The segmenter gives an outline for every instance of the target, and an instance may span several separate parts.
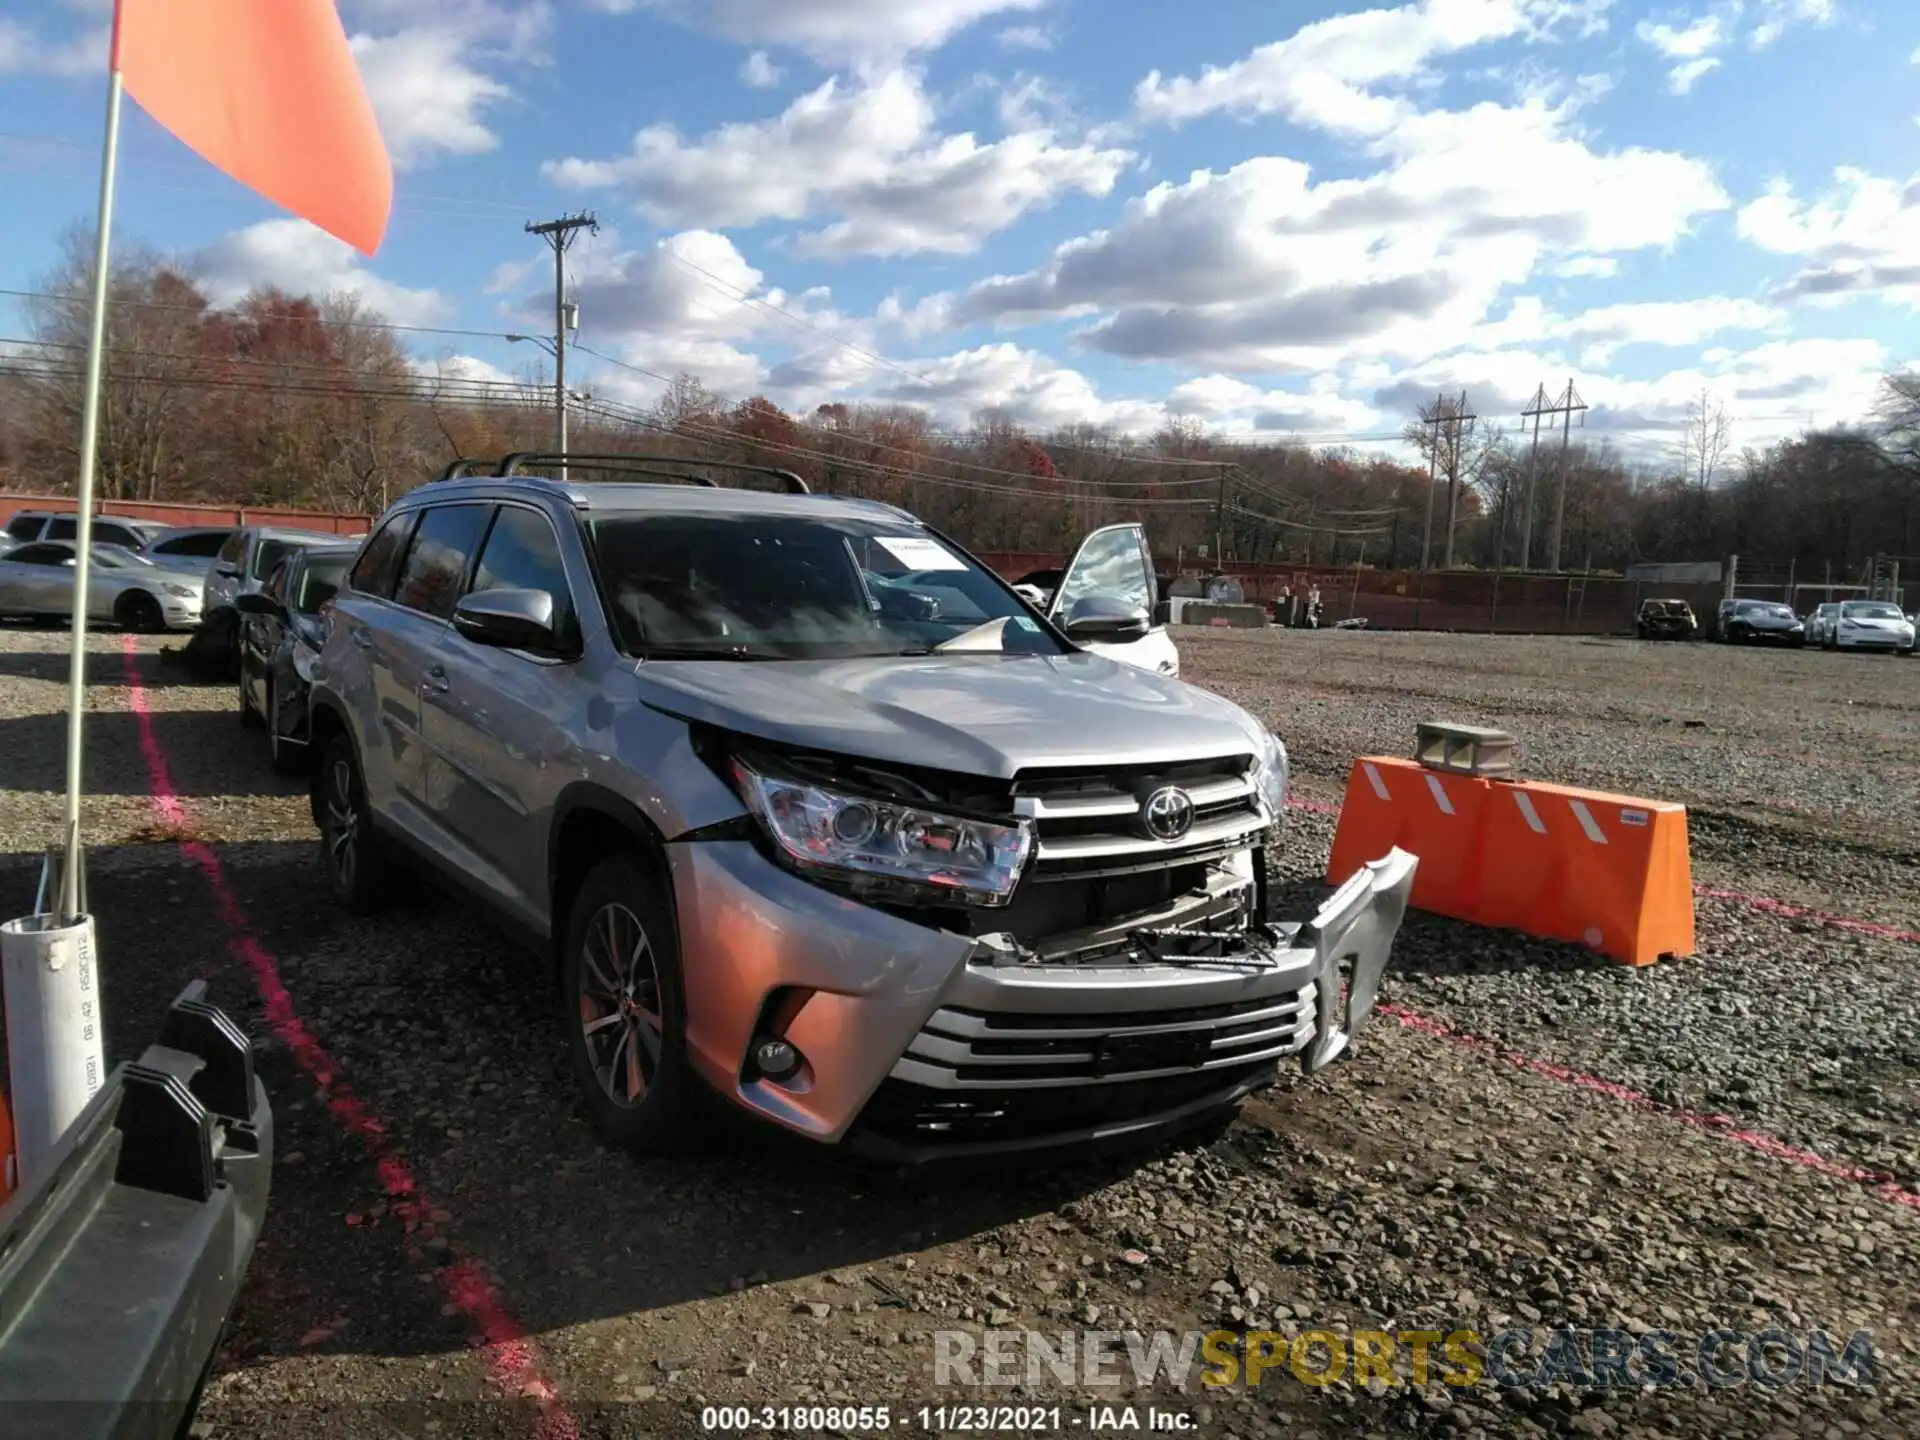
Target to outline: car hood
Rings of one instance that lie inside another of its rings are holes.
[[[1262,730],[1239,706],[1183,682],[1087,652],[1054,657],[974,655],[771,662],[649,661],[635,667],[640,698],[655,709],[768,741],[880,761],[1004,779],[1033,767],[1115,767],[1258,753]]]

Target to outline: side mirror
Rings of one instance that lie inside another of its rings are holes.
[[[1070,639],[1086,641],[1127,641],[1141,638],[1150,632],[1150,622],[1147,610],[1116,597],[1096,594],[1087,596],[1075,602],[1065,621],[1064,630]]]
[[[553,652],[560,648],[555,626],[553,596],[542,589],[494,589],[470,595],[457,602],[452,623],[457,633],[474,643],[498,648]]]
[[[284,614],[283,607],[263,592],[247,592],[236,595],[234,599],[234,608],[241,614],[264,617],[281,618]]]

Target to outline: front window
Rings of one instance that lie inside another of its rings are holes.
[[[1897,606],[1889,602],[1846,602],[1841,608],[1842,617],[1851,620],[1904,620],[1905,617]]]
[[[341,555],[337,557],[310,558],[301,570],[297,592],[292,598],[292,608],[298,613],[316,615],[327,601],[333,598],[344,581],[353,556]]]
[[[900,522],[849,518],[708,514],[596,517],[589,529],[613,624],[623,649],[634,654],[687,658],[794,659],[927,654],[967,636],[966,649],[1025,654],[1060,654],[1061,646],[997,578],[919,528]]]

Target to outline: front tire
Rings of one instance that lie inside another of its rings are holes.
[[[288,744],[282,737],[277,721],[278,712],[276,688],[270,678],[266,690],[266,713],[263,718],[267,730],[270,766],[275,773],[286,776],[296,775],[303,769],[306,756],[305,748]]]
[[[350,739],[344,734],[334,737],[315,779],[318,819],[321,832],[321,860],[334,901],[355,918],[375,913],[384,901],[390,869],[386,855],[373,830],[357,759]]]
[[[641,1154],[667,1154],[686,1148],[693,1134],[699,1087],[686,1053],[685,1007],[673,913],[661,876],[635,853],[625,853],[602,860],[580,886],[569,913],[560,964],[559,988],[570,1066],[590,1118],[601,1133],[624,1148]]]
[[[263,718],[255,709],[251,700],[245,664],[242,660],[237,686],[238,714],[240,723],[247,728],[257,729],[261,727]]]
[[[115,620],[122,628],[141,634],[164,633],[166,627],[163,609],[155,597],[145,592],[135,590],[122,595],[115,607]]]

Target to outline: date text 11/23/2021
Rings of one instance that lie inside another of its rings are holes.
[[[1070,1433],[1109,1435],[1132,1433],[1190,1433],[1198,1427],[1195,1415],[1184,1410],[1145,1406],[1100,1404],[1082,1407],[983,1405],[962,1404],[916,1407],[829,1405],[706,1406],[701,1412],[701,1427],[709,1432],[878,1435],[896,1429],[941,1434],[1015,1434]]]

